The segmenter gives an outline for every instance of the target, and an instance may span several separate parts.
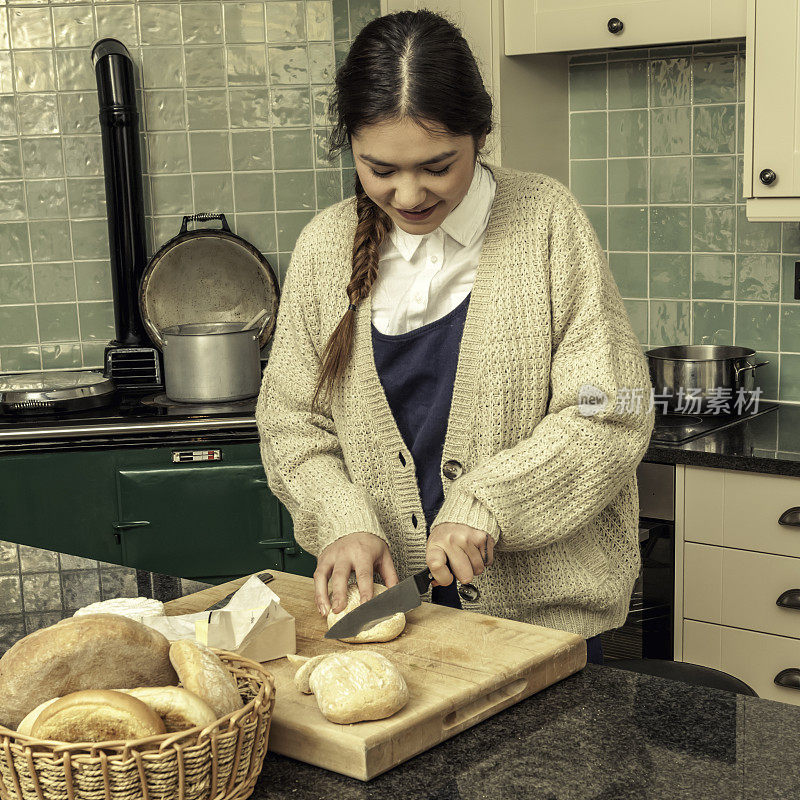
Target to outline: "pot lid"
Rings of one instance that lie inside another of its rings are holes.
[[[274,271],[266,259],[251,243],[231,232],[223,214],[200,214],[184,218],[179,234],[169,241],[153,256],[144,273],[140,287],[139,300],[143,321],[150,336],[159,347],[163,347],[163,331],[167,328],[192,324],[237,324],[240,328],[264,308],[270,316],[259,337],[259,345],[263,347],[274,331],[280,292]],[[188,231],[189,221],[219,219],[223,225],[221,229],[204,228]]]

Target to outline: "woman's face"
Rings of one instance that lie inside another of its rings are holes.
[[[432,134],[409,118],[366,125],[351,140],[355,166],[366,194],[404,231],[420,235],[434,231],[466,195],[473,177],[475,161],[475,143],[471,136],[455,136],[448,134]]]

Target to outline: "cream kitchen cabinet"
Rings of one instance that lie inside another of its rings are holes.
[[[800,52],[800,0],[748,0],[746,46],[744,167],[743,172],[743,196],[747,198],[746,215],[750,221],[785,221],[800,220],[800,115],[797,110],[800,99],[800,74],[797,69]]]
[[[676,515],[676,654],[680,660],[719,669],[745,681],[762,697],[800,705],[800,478],[687,466],[676,472],[676,480],[681,482],[682,509]]]
[[[746,0],[620,0],[613,2],[606,0],[504,0],[505,32],[505,55],[514,55],[605,48],[643,46],[744,36]]]

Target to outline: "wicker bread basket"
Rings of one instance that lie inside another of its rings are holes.
[[[212,725],[137,740],[82,744],[64,744],[27,737],[0,726],[0,797],[4,800],[183,800],[242,800],[252,794],[266,754],[269,729],[275,700],[274,679],[258,663],[231,652],[214,650],[236,679],[245,707],[217,720]]]

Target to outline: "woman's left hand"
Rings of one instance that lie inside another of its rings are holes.
[[[491,565],[493,561],[494,540],[485,532],[460,523],[440,523],[433,528],[428,539],[426,558],[428,567],[434,579],[433,585],[448,586],[452,581],[454,576],[461,584],[468,584],[476,575],[481,575],[486,567]],[[446,566],[449,560],[450,569]]]

